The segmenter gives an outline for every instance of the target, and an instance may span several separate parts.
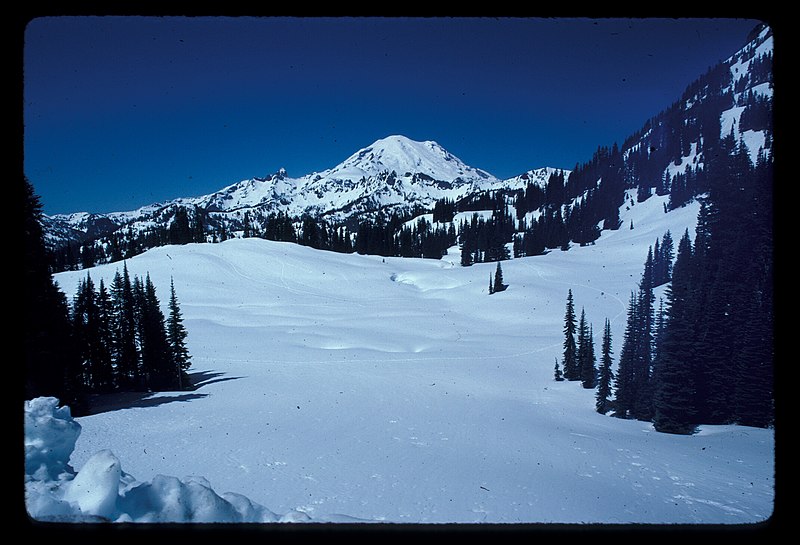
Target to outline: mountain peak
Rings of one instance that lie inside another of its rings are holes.
[[[468,166],[434,141],[416,141],[402,135],[395,134],[375,141],[373,144],[357,151],[340,164],[321,174],[325,178],[344,178],[355,179],[377,175],[383,172],[394,172],[401,176],[407,173],[421,173],[438,180],[452,181],[458,178],[466,179],[471,178],[489,179],[493,177],[481,170]]]

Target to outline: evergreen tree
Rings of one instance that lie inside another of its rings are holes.
[[[68,404],[76,416],[82,414],[85,407],[85,396],[75,381],[79,367],[79,361],[71,332],[69,310],[66,299],[52,278],[50,262],[45,246],[41,224],[42,214],[40,201],[28,179],[24,177],[18,195],[23,215],[22,228],[23,260],[23,293],[22,302],[23,314],[25,383],[24,394],[26,399],[42,396],[58,397],[62,404]]]
[[[176,206],[174,217],[168,229],[168,239],[170,244],[177,245],[181,245],[186,244],[192,241],[192,231],[189,220],[187,210],[181,206]]]
[[[626,326],[614,387],[615,392],[614,409],[614,416],[622,418],[629,418],[633,416],[636,395],[634,378],[636,365],[635,358],[637,312],[637,298],[632,292],[629,303]]]
[[[659,283],[656,285],[661,285],[667,283],[671,280],[673,262],[674,258],[674,246],[671,233],[668,229],[662,237],[661,250],[661,258],[663,265],[663,276],[659,279]]]
[[[73,306],[73,328],[81,362],[81,373],[80,383],[85,392],[109,392],[113,386],[111,348],[108,343],[110,336],[107,330],[106,308],[103,308],[106,302],[100,302],[101,296],[107,298],[107,294],[102,295],[95,291],[94,284],[88,273],[85,280],[79,283]],[[106,292],[104,286],[101,291]]]
[[[504,283],[503,274],[500,262],[498,262],[496,268],[494,276],[494,284],[493,286],[494,292],[500,292],[506,290],[508,286]]]
[[[186,342],[187,332],[183,324],[183,320],[182,315],[175,291],[173,278],[171,280],[170,287],[169,316],[167,324],[167,337],[173,362],[178,370],[178,389],[184,389],[189,386],[189,378],[187,372],[191,365],[189,352],[186,346]]]
[[[564,378],[571,381],[579,379],[579,373],[577,355],[576,336],[576,320],[573,297],[571,289],[568,292],[565,316],[564,327],[563,362]]]
[[[123,273],[116,272],[111,286],[111,315],[110,326],[114,340],[112,347],[112,358],[115,364],[116,388],[126,391],[139,388],[139,355],[137,341],[136,301],[134,297],[133,288],[127,268],[127,264],[123,263]]]
[[[610,322],[606,319],[602,341],[601,358],[599,373],[596,396],[596,410],[601,414],[605,414],[612,409],[612,404],[610,399],[611,393],[611,385],[613,380],[612,361],[612,344]]]
[[[99,285],[97,296],[98,328],[98,337],[100,345],[102,349],[100,360],[100,364],[95,371],[96,385],[97,392],[105,393],[113,391],[116,386],[114,363],[113,357],[114,339],[113,333],[111,328],[112,322],[112,307],[111,298],[103,280],[101,279]]]
[[[594,389],[597,384],[597,378],[596,357],[594,344],[593,328],[590,323],[587,340],[587,354],[582,369],[582,375],[581,379],[583,387],[587,389]]]
[[[140,323],[141,358],[144,378],[147,389],[155,391],[172,390],[179,389],[180,381],[179,367],[175,364],[167,337],[165,319],[160,307],[154,286],[148,273],[139,293],[141,318]]]
[[[559,366],[559,365],[557,357],[555,361],[554,374],[554,380],[557,381],[564,381],[563,373],[562,372]]]
[[[667,288],[667,322],[659,348],[659,359],[654,378],[654,412],[653,421],[655,429],[662,432],[682,434],[691,434],[696,426],[696,406],[695,379],[691,362],[695,361],[694,340],[694,329],[696,321],[696,310],[692,282],[692,251],[688,230],[680,241],[671,283]]]
[[[648,253],[639,287],[637,307],[637,319],[635,327],[636,334],[634,341],[634,397],[633,416],[640,420],[648,421],[652,419],[652,389],[651,380],[654,327],[653,261],[652,247]]]
[[[589,378],[590,357],[589,342],[590,344],[589,327],[586,318],[584,309],[582,308],[577,331],[577,356],[578,378],[586,388],[593,388],[594,377]],[[591,364],[591,372],[594,373],[594,366]],[[589,382],[593,385],[588,386]]]

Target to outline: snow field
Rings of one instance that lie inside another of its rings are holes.
[[[76,419],[83,429],[68,463],[79,471],[97,451],[111,450],[126,473],[151,484],[158,475],[201,475],[210,489],[235,492],[272,513],[295,513],[313,520],[362,520],[407,523],[555,522],[578,523],[753,523],[770,518],[774,493],[773,431],[733,426],[705,427],[695,436],[680,437],[656,433],[648,423],[615,419],[594,413],[594,390],[583,390],[578,382],[553,382],[554,361],[561,358],[566,291],[572,289],[578,314],[584,307],[599,349],[603,321],[611,319],[615,362],[620,351],[630,293],[637,288],[648,248],[670,228],[675,241],[696,222],[697,204],[664,214],[662,197],[622,209],[622,228],[602,234],[596,245],[501,262],[508,291],[488,296],[488,281],[496,263],[459,267],[456,248],[440,261],[339,254],[257,239],[153,249],[126,262],[131,275],[150,275],[164,303],[172,276],[184,318],[197,388],[194,392],[166,392],[135,399],[108,396],[101,401],[112,409]],[[70,298],[86,271],[59,273],[58,283]],[[92,268],[92,279],[109,284],[120,263]]]

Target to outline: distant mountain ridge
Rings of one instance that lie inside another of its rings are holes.
[[[103,214],[79,213],[46,216],[46,229],[52,246],[60,246],[65,240],[82,241],[109,234],[118,229],[130,227],[137,231],[152,223],[169,223],[176,207],[198,209],[218,222],[240,223],[245,212],[263,215],[280,212],[291,217],[313,216],[337,223],[365,213],[390,210],[406,212],[416,209],[429,209],[440,199],[456,200],[481,191],[504,189],[524,189],[528,183],[545,184],[549,175],[558,169],[548,167],[532,170],[507,180],[501,180],[483,170],[468,165],[434,141],[417,142],[401,135],[391,135],[357,151],[335,167],[296,178],[289,177],[284,169],[266,177],[257,177],[235,183],[208,195],[180,198],[158,204],[149,205],[133,211]]]
[[[269,176],[239,181],[211,194],[152,204],[134,211],[105,214],[78,213],[43,217],[47,243],[53,252],[89,254],[89,261],[119,259],[162,244],[223,239],[230,236],[274,236],[274,231],[313,229],[316,222],[325,229],[347,227],[342,236],[351,238],[362,222],[384,222],[395,216],[408,220],[443,203],[465,203],[459,211],[475,210],[479,203],[505,203],[516,210],[517,233],[534,228],[533,221],[547,220],[549,231],[563,223],[571,240],[579,244],[591,243],[602,229],[619,228],[617,212],[631,189],[642,201],[652,194],[670,195],[670,207],[681,206],[704,191],[704,167],[719,152],[721,140],[731,138],[747,147],[753,164],[761,154],[771,155],[773,133],[772,124],[772,30],[765,24],[753,30],[746,45],[688,85],[680,98],[647,121],[618,147],[599,146],[593,158],[568,171],[549,167],[531,170],[503,181],[484,170],[467,165],[433,140],[418,142],[401,135],[387,136],[357,151],[333,168],[292,179],[283,169]],[[170,236],[177,226],[193,232],[190,238]],[[68,267],[80,260],[74,255],[63,258]]]

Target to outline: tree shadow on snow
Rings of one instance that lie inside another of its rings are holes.
[[[94,396],[89,400],[87,412],[82,416],[89,416],[124,409],[153,407],[175,402],[187,402],[206,397],[210,394],[194,393],[176,393],[168,395],[163,392],[119,392]],[[186,388],[186,392],[194,392],[203,387],[213,383],[238,379],[243,377],[231,377],[219,378],[225,373],[204,371],[190,374],[191,386]]]
[[[88,402],[88,410],[84,416],[94,415],[129,408],[140,408],[153,407],[174,402],[184,402],[208,396],[208,394],[196,394],[192,393],[186,394],[163,395],[163,393],[145,392],[120,392],[95,396]]]
[[[221,372],[202,371],[189,374],[192,386],[186,389],[191,391],[195,391],[203,387],[213,383],[221,382],[243,378],[244,377],[232,377],[218,378],[225,374]]]

